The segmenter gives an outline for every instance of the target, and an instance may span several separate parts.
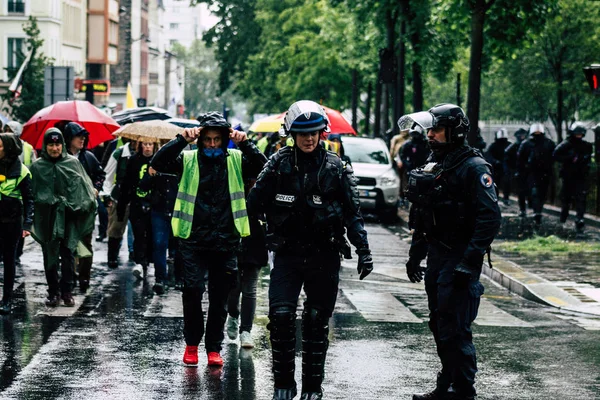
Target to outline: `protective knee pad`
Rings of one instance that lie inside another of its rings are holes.
[[[308,308],[303,311],[302,330],[303,335],[302,342],[302,376],[303,392],[315,392],[319,393],[324,376],[324,366],[329,342],[328,339],[329,328],[328,324],[329,316],[319,310]]]
[[[271,309],[269,316],[270,323],[266,326],[270,331],[270,337],[272,349],[273,361],[273,370],[275,385],[278,388],[284,388],[295,387],[294,374],[295,366],[296,328],[296,308],[284,306]]]

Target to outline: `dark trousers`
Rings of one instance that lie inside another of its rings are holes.
[[[82,238],[82,243],[92,252],[92,256],[78,259],[78,277],[80,284],[85,281],[89,283],[91,276],[91,270],[93,262],[93,255],[92,232],[90,234]]]
[[[526,212],[526,204],[527,200],[530,195],[529,193],[528,180],[526,173],[521,173],[516,177],[517,187],[518,201],[519,207],[521,212]],[[529,203],[531,204],[531,200]]]
[[[98,209],[97,207],[98,212],[99,228],[99,236],[107,237],[108,219],[108,211],[104,204],[105,203],[98,198],[97,201]]]
[[[48,291],[50,296],[67,293],[71,293],[73,287],[74,269],[74,256],[70,249],[66,247],[65,242],[62,239],[51,242],[42,246],[44,261],[44,266],[47,282],[49,287]],[[59,269],[60,271],[60,279],[59,276]]]
[[[340,258],[338,251],[328,251],[302,255],[292,255],[279,252],[275,254],[274,267],[270,274],[269,297],[269,310],[283,306],[296,308],[300,292],[303,286],[307,297],[303,307],[319,310],[329,317],[332,315],[337,297],[339,282]]]
[[[166,281],[168,276],[167,265],[167,252],[170,244],[171,226],[171,219],[162,212],[151,211],[152,246],[153,262],[155,270],[155,280],[161,282]]]
[[[437,387],[439,391],[445,392],[451,384],[458,394],[466,397],[475,395],[474,383],[477,370],[476,351],[472,341],[471,325],[477,315],[481,296],[484,290],[482,285],[478,280],[471,282],[466,288],[456,288],[453,283],[453,270],[460,261],[462,254],[449,254],[442,251],[437,251],[430,246],[425,277],[425,285],[430,313],[429,326],[433,334],[442,367],[442,371],[438,375]]]
[[[237,256],[232,252],[213,252],[199,249],[198,242],[191,240],[180,240],[180,250],[183,261],[184,283],[183,295],[184,333],[186,344],[192,346],[198,346],[204,334],[204,318],[202,308],[202,297],[205,290],[205,277],[208,272],[208,292],[209,307],[207,315],[205,346],[206,352],[221,352],[224,336],[224,327],[227,316],[227,302],[229,293],[235,284],[237,276]]]
[[[4,269],[3,301],[4,300],[8,301],[12,299],[13,290],[16,270],[16,255],[19,242],[22,236],[22,224],[20,220],[15,222],[0,223],[0,240],[2,252]]]
[[[548,190],[550,181],[549,177],[544,175],[542,176],[531,175],[529,178],[529,186],[531,193],[532,207],[536,218],[541,218],[542,213]]]
[[[133,242],[134,254],[134,259],[136,263],[147,267],[152,258],[152,222],[150,210],[144,212],[139,204],[131,204],[129,219],[133,228],[134,244]]]
[[[572,202],[576,211],[577,220],[582,220],[586,209],[587,187],[585,179],[578,178],[574,176],[567,177],[563,177],[562,181],[561,196],[561,213],[560,218],[561,222],[565,222],[568,219],[570,205]]]
[[[228,302],[228,312],[231,317],[236,318],[240,318],[239,332],[250,332],[252,328],[256,307],[256,296],[258,279],[261,267],[249,264],[251,265],[240,265],[238,270],[237,283],[235,288],[230,292]],[[241,312],[240,309],[240,294],[241,296]]]

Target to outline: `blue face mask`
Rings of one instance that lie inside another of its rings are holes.
[[[222,148],[205,148],[203,149],[204,155],[205,155],[210,158],[215,158],[220,156],[224,154]]]

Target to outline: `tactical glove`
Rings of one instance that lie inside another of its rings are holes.
[[[368,248],[366,249],[359,249],[355,252],[359,255],[357,270],[359,274],[359,279],[362,280],[372,272],[373,268],[373,262],[371,252]]]
[[[421,282],[424,276],[424,270],[426,269],[420,266],[420,262],[409,258],[406,264],[406,269],[407,275],[409,279],[412,283],[416,283]]]

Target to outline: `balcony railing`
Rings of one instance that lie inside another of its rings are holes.
[[[21,14],[25,13],[25,3],[20,1],[9,1],[8,4],[8,12],[11,13],[17,13]]]

